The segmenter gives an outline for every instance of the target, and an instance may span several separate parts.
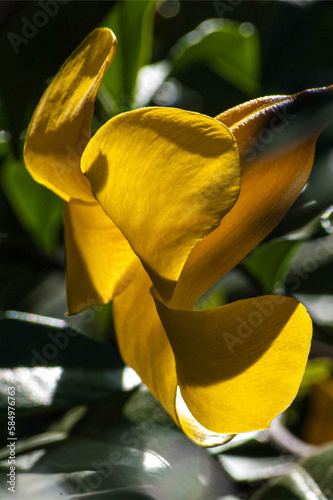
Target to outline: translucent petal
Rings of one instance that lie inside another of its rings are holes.
[[[132,250],[127,241],[119,230],[106,215],[98,203],[92,204],[76,201],[64,202],[64,221],[65,233],[67,298],[69,314],[75,314],[92,305],[97,305],[110,302],[112,298],[123,291],[134,278],[137,268],[140,263],[138,258]]]
[[[66,61],[44,93],[34,113],[29,126],[25,146],[24,157],[27,168],[34,179],[50,189],[67,201],[74,198],[90,202],[94,200],[93,199],[88,181],[82,174],[79,167],[81,155],[91,135],[91,120],[94,108],[95,98],[103,76],[114,56],[116,48],[116,38],[110,29],[102,28],[93,31],[79,46]]]
[[[152,282],[144,269],[141,265],[135,278],[122,294],[114,299],[113,306],[114,318],[118,344],[123,360],[136,371],[144,383],[162,404],[170,415],[177,421],[175,410],[175,403],[177,382],[174,355],[156,310],[155,303],[149,292]]]
[[[105,124],[93,137],[83,154],[81,167],[91,183],[94,194],[107,214],[121,230],[142,262],[159,292],[164,297],[170,296],[174,285],[191,250],[200,240],[218,226],[221,220],[234,204],[239,194],[239,156],[234,138],[228,129],[216,120],[199,114],[172,108],[145,108],[117,116]]]
[[[312,324],[304,306],[289,298],[276,296],[266,296],[258,298],[243,300],[215,309],[200,311],[171,310],[156,300],[157,308],[175,356],[178,382],[184,400],[189,410],[202,426],[215,433],[234,434],[267,428],[273,418],[286,409],[295,397],[304,372],[311,341]]]
[[[316,141],[321,130],[326,124],[326,114],[320,114],[316,117],[315,111],[322,111],[326,102],[322,98],[332,99],[333,87],[316,92],[304,92],[291,97],[278,96],[259,99],[241,105],[218,116],[217,119],[225,122],[236,137],[241,157],[241,191],[237,201],[216,230],[211,233],[194,248],[187,261],[175,290],[171,306],[191,309],[199,298],[222,276],[238,263],[268,234],[276,227],[303,189],[312,168]],[[315,116],[317,121],[311,124],[311,116]],[[312,115],[305,112],[311,108]]]

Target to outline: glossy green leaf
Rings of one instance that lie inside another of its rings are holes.
[[[106,401],[112,397],[137,386],[141,381],[134,371],[124,366],[117,349],[107,344],[89,338],[69,327],[61,320],[26,314],[24,320],[5,318],[0,319],[0,388],[0,412],[7,413],[8,401],[8,387],[15,387],[15,410],[29,410],[38,408],[51,409],[71,407],[84,404],[95,404],[101,401]],[[9,312],[8,315],[16,315]]]
[[[302,246],[291,261],[289,266],[288,275],[285,280],[285,286],[290,292],[299,294],[308,295],[311,300],[315,294],[326,295],[333,295],[333,282],[331,278],[333,270],[333,236],[327,236],[322,238],[318,238],[312,241],[304,242]],[[329,308],[327,299],[324,296],[317,305],[323,305],[326,301],[326,313]],[[314,316],[315,320],[317,316],[320,323],[323,310]],[[326,317],[324,321],[326,324],[328,318],[333,319],[332,314],[324,314]],[[321,299],[318,295],[317,300]]]
[[[1,185],[16,215],[21,223],[27,230],[30,234],[32,238],[40,248],[46,252],[50,252],[56,248],[59,240],[60,230],[62,226],[62,200],[49,190],[34,181],[26,169],[23,163],[15,159],[9,155],[2,166]]]
[[[275,291],[275,286],[280,283],[284,283],[288,278],[289,271],[305,266],[301,274],[304,275],[309,265],[311,271],[323,265],[331,260],[331,253],[328,249],[330,246],[329,241],[322,237],[332,234],[332,228],[333,208],[329,207],[306,224],[298,229],[291,232],[282,237],[275,239],[263,244],[256,249],[248,256],[244,262],[245,267],[264,287],[267,292]],[[316,264],[308,264],[308,259],[316,261]]]
[[[239,23],[234,21],[218,19],[210,19],[202,23],[193,31],[186,35],[178,41],[169,54],[173,69],[172,74],[176,76],[190,66],[205,63],[211,67],[215,72],[248,95],[256,95],[260,89],[260,51],[258,34],[254,26],[249,23]]]
[[[101,369],[113,367],[122,367],[123,365],[117,349],[105,343],[100,342],[83,335],[77,331],[68,327],[64,321],[35,315],[9,312],[7,317],[0,319],[0,368],[31,367],[39,366],[50,367],[79,368],[97,368]],[[14,319],[13,316],[19,317],[24,319]]]
[[[73,368],[51,367],[36,367],[32,368],[20,367],[12,369],[0,369],[0,383],[3,388],[15,387],[15,404],[16,414],[27,410],[52,411],[83,405],[93,405],[113,399],[123,393],[132,390],[141,382],[135,372],[127,367],[113,367],[108,368]],[[0,395],[0,416],[6,416],[8,411],[7,391]]]
[[[304,469],[313,479],[323,493],[326,498],[333,498],[333,470],[332,466],[333,460],[333,446],[331,443],[330,445],[322,447],[318,451],[318,452],[308,457],[300,463]]]
[[[197,303],[195,307],[196,310],[202,310],[215,308],[226,304],[227,300],[226,295],[219,281],[201,297]]]
[[[284,239],[292,241],[298,241],[309,240],[314,239],[318,237],[323,237],[333,233],[333,206],[330,206],[311,220],[307,224],[300,228],[292,232],[287,234]]]
[[[109,69],[104,76],[101,89],[108,92],[113,100],[114,114],[131,109],[134,98],[134,89],[139,69],[144,65],[149,63],[151,58],[153,39],[153,25],[156,8],[156,0],[140,0],[134,2],[130,0],[124,0],[115,4],[113,9],[102,21],[101,26],[109,27],[116,35],[118,42],[117,52],[113,61]]]
[[[319,448],[318,452],[310,456],[291,467],[290,471],[282,476],[276,481],[253,496],[253,500],[264,500],[268,499],[273,500],[277,499],[282,500],[308,500],[312,499],[321,500],[327,500],[333,497],[333,471],[332,467],[333,457],[333,445]]]
[[[280,240],[274,240],[267,243],[254,250],[246,260],[244,264],[246,268],[263,286],[266,292],[270,292],[275,291],[275,285],[284,280],[287,270],[292,258],[299,247],[300,243],[296,241],[287,241],[282,239]]]
[[[17,494],[29,498],[51,499],[60,497],[71,498],[126,499],[182,499],[189,498],[196,500],[220,497],[236,493],[236,489],[216,461],[203,450],[192,443],[177,429],[160,428],[151,417],[146,427],[124,424],[116,425],[102,440],[73,437],[46,447],[40,446],[29,461],[29,454],[17,458]],[[8,462],[3,460],[0,464],[6,473]],[[0,480],[5,479],[0,474]]]
[[[291,456],[279,457],[249,457],[230,455],[225,455],[221,454],[219,457],[219,461],[223,467],[234,480],[241,481],[258,481],[267,479],[278,475],[288,470],[293,462],[293,458]]]

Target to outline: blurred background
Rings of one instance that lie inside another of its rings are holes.
[[[124,111],[148,105],[179,107],[213,116],[252,98],[274,94],[288,94],[333,84],[333,1],[166,0],[80,1],[0,1],[0,207],[0,439],[0,473],[3,499],[8,497],[8,453],[7,440],[8,386],[16,387],[16,464],[17,498],[105,498],[279,499],[333,498],[333,381],[332,377],[333,343],[333,126],[327,127],[318,140],[313,170],[308,183],[287,216],[265,241],[203,296],[197,307],[205,308],[267,293],[291,295],[306,305],[314,321],[314,338],[309,361],[298,398],[270,430],[238,436],[224,447],[205,450],[197,448],[182,435],[132,370],[124,367],[117,351],[112,320],[112,305],[93,308],[71,318],[66,317],[62,208],[61,200],[31,179],[21,158],[29,120],[45,88],[77,45],[97,26],[111,27],[118,39],[118,50],[99,91],[93,123],[93,132],[112,116]]]

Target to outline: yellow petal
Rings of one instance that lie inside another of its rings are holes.
[[[292,96],[276,95],[278,96],[267,96],[251,100],[229,109],[217,116],[217,119],[229,127],[229,128],[234,127],[244,130],[244,140],[248,143],[256,137],[249,137],[246,126],[244,129],[245,119],[258,122],[259,116],[262,116],[265,121],[265,113],[267,109],[272,109],[275,105],[275,110],[279,104],[283,104],[288,102],[292,102]],[[241,141],[239,141],[240,145]]]
[[[207,447],[212,447],[224,444],[228,442],[235,437],[235,434],[216,433],[211,431],[200,424],[191,413],[182,396],[179,386],[177,388],[175,404],[177,419],[178,417],[178,424],[186,435],[194,442],[199,445]]]
[[[174,285],[191,250],[202,238],[218,226],[220,221],[235,203],[239,192],[239,157],[236,143],[230,131],[216,120],[196,113],[170,108],[145,108],[117,116],[105,124],[90,141],[82,157],[81,167],[88,177],[95,195],[105,211],[123,233],[142,262],[159,292],[164,297],[170,296]]]
[[[215,309],[198,311],[172,310],[156,300],[158,311],[174,352],[176,362],[178,381],[183,398],[193,416],[206,428],[213,432],[231,434],[267,428],[273,418],[289,406],[296,394],[304,372],[310,345],[312,329],[311,320],[303,306],[290,298],[275,296],[266,296],[244,300]]]
[[[114,319],[118,345],[124,362],[135,370],[153,394],[161,403],[176,422],[175,403],[177,382],[174,355],[156,310],[155,303],[149,292],[152,282],[141,264],[134,280],[123,293],[115,298],[113,302]]]
[[[183,401],[179,392],[174,355],[167,336],[157,313],[155,303],[149,292],[152,282],[141,264],[134,280],[121,295],[117,296],[113,302],[113,312],[118,344],[123,360],[136,371],[152,393],[157,398],[177,424],[189,438],[197,444],[205,446],[211,446],[218,445],[230,440],[232,436],[213,433],[202,427],[190,413]],[[178,406],[176,414],[176,403]]]
[[[277,226],[302,190],[307,180],[312,167],[316,141],[319,134],[319,127],[326,125],[320,122],[312,129],[306,129],[307,119],[306,115],[298,119],[297,112],[316,104],[316,97],[331,92],[333,88],[314,93],[302,93],[292,97],[278,96],[254,100],[228,111],[217,117],[228,125],[235,136],[239,147],[241,159],[241,190],[239,198],[231,210],[223,219],[219,227],[194,248],[184,268],[174,293],[173,307],[191,309],[199,298],[223,275],[231,269],[243,258],[268,234]],[[301,128],[298,136],[283,147],[273,147],[274,140],[279,139],[279,134],[287,134],[289,125],[294,127],[297,120]],[[254,139],[258,140],[255,146]]]
[[[91,135],[91,120],[94,108],[94,102],[101,80],[115,53],[116,47],[116,39],[111,30],[103,28],[94,30],[80,45],[67,60],[44,93],[34,113],[30,123],[26,139],[24,156],[26,165],[30,173],[35,180],[52,190],[66,201],[73,198],[88,201],[93,201],[89,184],[82,174],[79,167],[81,155]]]
[[[118,344],[124,361],[135,370],[151,391],[186,434],[198,444],[209,446],[220,444],[231,438],[233,434],[267,427],[272,419],[289,405],[295,396],[304,371],[312,332],[311,321],[304,307],[292,299],[276,296],[245,300],[213,310],[203,311],[172,311],[157,301],[158,309],[168,333],[172,349],[149,291],[152,282],[141,265],[135,278],[123,293],[115,298],[113,305]],[[182,394],[177,389],[179,383]]]
[[[64,221],[65,235],[67,296],[69,314],[75,314],[92,305],[97,305],[109,302],[114,296],[123,291],[133,279],[140,262],[119,230],[106,215],[98,203],[90,204],[73,200],[69,202],[64,202]]]

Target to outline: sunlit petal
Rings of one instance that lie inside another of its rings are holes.
[[[160,294],[165,297],[171,294],[173,287],[192,248],[206,235],[218,226],[220,221],[235,203],[239,192],[239,157],[236,143],[230,131],[216,120],[196,113],[170,108],[145,108],[117,116],[105,124],[90,141],[83,155],[81,166],[91,183],[94,194],[108,215],[121,230],[144,265]]]
[[[156,300],[158,311],[175,355],[178,381],[183,398],[191,413],[205,428],[218,433],[232,434],[267,428],[273,418],[288,407],[296,394],[303,375],[309,350],[312,331],[312,324],[304,306],[289,298],[276,296],[267,296],[258,298],[243,300],[215,309],[200,311],[171,310]]]
[[[218,279],[232,268],[254,248],[282,219],[304,187],[312,167],[316,141],[321,129],[326,125],[325,116],[316,117],[314,111],[310,116],[303,112],[310,108],[320,111],[323,106],[322,98],[332,99],[333,87],[316,92],[304,92],[292,97],[275,97],[258,99],[237,107],[217,117],[226,123],[236,137],[241,157],[241,190],[239,198],[229,213],[222,220],[220,226],[195,247],[190,255],[177,285],[173,300],[173,305],[191,309],[202,294],[212,286]],[[315,123],[311,123],[311,116],[315,116]]]
[[[175,403],[177,382],[174,355],[156,310],[154,300],[149,292],[152,283],[144,268],[140,266],[135,279],[122,294],[116,297],[113,302],[114,318],[118,344],[123,360],[137,372],[143,382],[163,405],[169,414],[177,421],[175,410]]]
[[[178,385],[176,394],[175,407],[179,425],[184,433],[193,441],[197,444],[202,446],[211,447],[219,446],[228,442],[234,438],[235,434],[230,434],[214,433],[200,424],[194,417],[187,406],[182,396],[179,386]]]
[[[90,306],[107,303],[115,296],[123,291],[133,279],[140,262],[119,230],[106,215],[98,203],[92,204],[76,201],[64,202],[64,216],[66,259],[66,272],[68,310],[70,314],[75,314]]]
[[[93,31],[80,45],[67,60],[44,93],[35,111],[29,126],[25,147],[25,163],[30,173],[35,180],[49,188],[65,200],[74,198],[87,201],[93,201],[89,184],[82,174],[79,167],[81,155],[91,135],[91,120],[94,108],[94,101],[103,76],[114,56],[116,48],[116,38],[110,29],[102,28]]]
[[[144,269],[141,265],[135,279],[125,291],[113,300],[113,310],[118,344],[123,360],[133,368],[154,395],[161,403],[187,436],[196,443],[203,446],[212,446],[219,445],[231,439],[232,435],[218,434],[206,429],[195,419],[186,406],[177,387],[177,379],[174,355],[168,339],[156,310],[154,301],[149,292],[152,282]]]

